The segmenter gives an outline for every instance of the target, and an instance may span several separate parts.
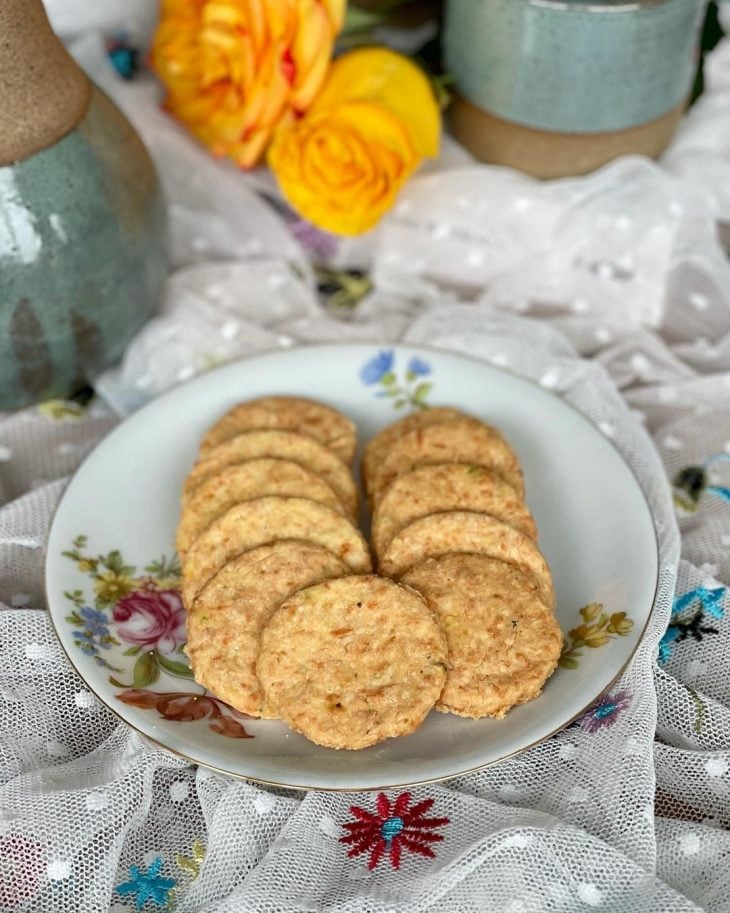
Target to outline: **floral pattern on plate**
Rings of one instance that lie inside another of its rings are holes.
[[[582,655],[582,648],[586,647],[596,649],[604,646],[617,636],[623,637],[629,635],[635,623],[623,612],[619,612],[609,615],[603,611],[603,606],[598,603],[592,603],[579,611],[584,623],[568,632],[559,662],[560,666],[567,669],[577,669]]]
[[[63,552],[91,581],[92,596],[79,589],[63,593],[72,606],[66,621],[76,629],[73,633],[74,644],[100,666],[110,671],[109,683],[121,690],[116,699],[140,709],[154,709],[166,720],[183,723],[206,719],[211,731],[230,738],[252,738],[240,721],[249,718],[203,690],[152,691],[147,688],[159,681],[161,673],[177,678],[190,680],[194,676],[184,651],[186,639],[185,611],[179,592],[181,570],[176,556],[169,560],[164,557],[145,566],[140,573],[136,567],[126,563],[118,549],[102,554],[88,554],[88,537],[76,536],[69,550]]]
[[[418,356],[411,356],[402,377],[396,367],[396,358],[394,349],[385,349],[380,351],[365,363],[359,371],[361,382],[367,386],[377,386],[381,388],[374,393],[377,398],[391,399],[394,410],[399,410],[409,405],[416,409],[426,409],[430,406],[427,400],[433,388],[433,382],[422,380],[432,374],[432,368],[430,364]]]

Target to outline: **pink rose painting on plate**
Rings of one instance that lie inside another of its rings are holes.
[[[179,593],[180,567],[176,557],[152,562],[139,575],[136,566],[126,564],[118,549],[98,555],[88,554],[88,537],[78,536],[64,556],[75,563],[80,571],[90,578],[93,598],[80,589],[64,593],[72,607],[66,621],[75,628],[73,635],[76,646],[97,664],[110,671],[109,682],[122,691],[116,695],[118,700],[144,710],[154,710],[164,719],[183,724],[193,724],[204,719],[211,730],[223,736],[239,739],[252,738],[240,721],[247,718],[204,690],[149,691],[162,674],[192,681],[193,674],[184,652],[186,637],[186,612]]]
[[[142,590],[134,592],[120,600],[114,608],[112,615],[118,637],[125,642],[142,646],[156,647],[160,653],[171,653],[184,644],[186,639],[185,624],[185,611],[179,593],[174,590],[151,591]]]

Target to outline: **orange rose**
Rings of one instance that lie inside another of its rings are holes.
[[[440,110],[428,79],[416,65],[403,56],[384,48],[368,48],[351,52],[335,61],[324,87],[305,116],[281,125],[270,148],[268,161],[287,200],[306,219],[315,225],[338,234],[353,235],[370,229],[392,205],[403,184],[426,156],[434,156],[438,152],[440,128]]]
[[[217,154],[229,156],[243,168],[253,167],[260,159],[276,126],[290,115],[306,112],[328,73],[335,38],[343,23],[346,0],[162,0],[162,15],[153,43],[152,62],[168,91],[166,108]]]

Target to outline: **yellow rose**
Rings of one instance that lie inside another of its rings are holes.
[[[334,62],[324,87],[305,116],[284,124],[277,130],[269,152],[268,161],[287,200],[306,219],[318,227],[343,235],[358,234],[372,227],[392,205],[400,189],[424,157],[437,155],[441,128],[439,107],[428,80],[421,70],[405,57],[384,48],[366,48],[349,53]]]
[[[261,158],[277,125],[285,118],[299,115],[306,111],[322,85],[329,68],[335,38],[343,24],[346,0],[162,0],[162,11],[152,50],[152,62],[167,90],[166,108],[217,154],[229,156],[243,168],[253,167]]]

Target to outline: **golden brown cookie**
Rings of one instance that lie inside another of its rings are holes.
[[[286,396],[271,396],[237,404],[211,427],[202,440],[200,448],[202,454],[219,444],[245,431],[269,429],[291,430],[310,435],[335,453],[348,465],[353,461],[356,445],[356,433],[354,423],[336,410],[321,403],[302,398]]]
[[[449,553],[461,552],[482,554],[522,567],[534,575],[540,588],[541,597],[548,608],[553,609],[555,601],[552,579],[548,566],[533,540],[511,527],[485,514],[460,511],[433,514],[419,519],[400,530],[389,543],[379,563],[379,573],[396,578],[402,577],[409,569],[427,558],[437,558]]]
[[[336,493],[349,516],[356,517],[358,510],[358,494],[351,472],[341,459],[309,435],[291,431],[263,430],[239,434],[207,451],[194,465],[185,483],[183,501],[187,501],[198,486],[227,467],[249,460],[267,457],[290,460],[299,464],[319,475]]]
[[[415,730],[433,707],[442,690],[445,678],[446,642],[440,626],[421,595],[392,581],[372,576],[348,577],[317,584],[289,597],[271,617],[262,634],[256,671],[271,711],[316,744],[334,748],[360,749]]]
[[[437,709],[475,718],[487,716],[502,717],[512,706],[531,700],[539,694],[545,682],[557,666],[563,643],[562,633],[553,614],[542,601],[536,579],[513,565],[478,554],[451,554],[434,559],[428,559],[410,570],[401,580],[422,593],[437,616],[445,633],[448,647],[448,669],[444,688],[437,704]]]
[[[392,445],[379,464],[373,468],[370,486],[371,502],[376,505],[388,486],[399,476],[421,466],[449,462],[458,462],[489,467],[515,489],[520,498],[524,498],[524,484],[517,456],[501,434],[495,429],[475,419],[461,418],[441,421],[403,434]]]
[[[211,577],[229,561],[241,553],[280,539],[300,539],[326,548],[343,561],[353,573],[368,573],[372,569],[368,546],[362,535],[349,520],[329,508],[308,499],[270,496],[247,501],[236,505],[219,517],[195,540],[187,554],[183,567],[182,580],[182,596],[186,606],[191,606],[193,599]]]
[[[346,566],[328,550],[304,541],[282,540],[244,553],[233,559],[208,581],[194,601],[188,615],[186,651],[197,681],[239,711],[255,716],[268,716],[255,668],[261,632],[268,619],[284,599],[299,590],[326,579],[348,574]]]
[[[536,539],[537,533],[534,519],[517,492],[492,470],[462,463],[446,463],[420,467],[397,477],[385,491],[374,512],[372,523],[372,542],[376,554],[381,555],[394,534],[414,520],[429,514],[453,510],[470,510],[489,514],[521,531],[530,538]]]
[[[370,497],[371,481],[376,468],[400,436],[416,429],[447,420],[464,417],[466,415],[453,407],[432,407],[403,417],[380,430],[367,444],[364,451],[361,466],[361,473],[364,487]]]
[[[177,551],[183,559],[195,538],[216,519],[237,503],[262,496],[303,497],[325,505],[342,514],[346,513],[343,506],[333,491],[322,478],[295,462],[278,459],[262,458],[230,466],[200,485],[185,503],[182,510],[176,540]]]

